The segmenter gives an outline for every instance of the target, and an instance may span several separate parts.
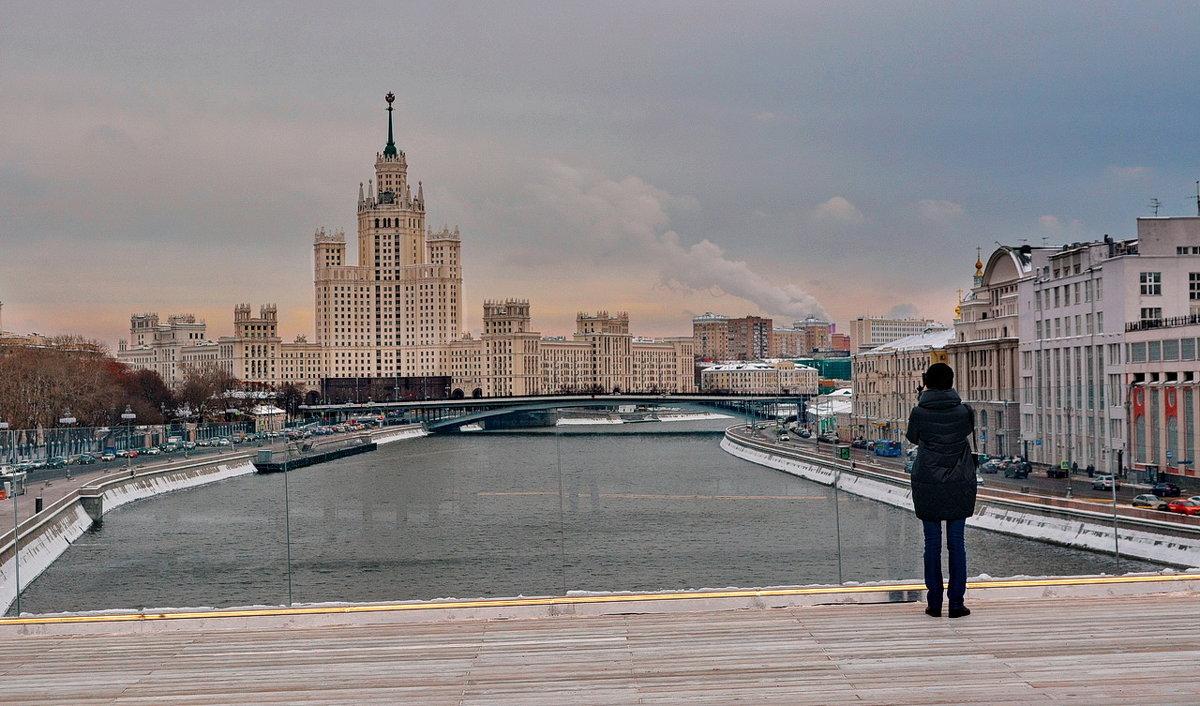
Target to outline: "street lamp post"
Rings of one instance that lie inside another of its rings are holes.
[[[58,420],[60,425],[68,429],[64,433],[61,444],[60,453],[61,456],[67,456],[70,451],[70,428],[78,421],[69,411],[65,411],[63,417]],[[70,475],[68,470],[67,477]]]
[[[1067,470],[1067,476],[1068,480],[1066,494],[1068,498],[1072,497],[1072,485],[1074,465],[1074,448],[1072,432],[1072,408],[1069,402],[1066,406],[1067,417],[1066,420],[1066,428],[1067,432],[1066,439],[1066,445],[1067,451],[1066,455],[1068,463]]]
[[[243,413],[241,411],[231,406],[225,410],[226,418],[226,429],[230,443],[231,450],[232,449],[236,448],[236,443],[237,437],[234,432],[233,421],[239,415]]]
[[[124,411],[120,416],[126,426],[126,444],[125,453],[127,461],[127,470],[132,477],[132,473],[130,450],[132,426],[133,422],[136,418],[136,415],[128,404]]]

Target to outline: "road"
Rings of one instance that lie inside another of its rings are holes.
[[[1023,479],[1007,479],[1001,474],[981,474],[985,486],[1051,497],[1071,497],[1077,499],[1112,503],[1112,490],[1095,490],[1092,486],[1093,479],[1080,472],[1071,478],[1047,478],[1044,471],[1035,471],[1030,477]],[[787,442],[776,441],[772,429],[755,431],[757,438],[831,456],[835,453],[832,444],[816,441],[815,437],[806,439],[794,436]],[[904,458],[878,457],[865,449],[851,448],[851,457],[857,464],[881,467],[886,469],[904,471]],[[1131,483],[1122,481],[1117,493],[1118,504],[1129,505],[1135,495],[1151,492],[1149,484]],[[1181,497],[1187,497],[1200,493],[1200,487],[1186,487],[1182,488]]]
[[[29,471],[26,481],[26,494],[0,501],[0,536],[10,534],[14,524],[13,511],[15,504],[19,520],[23,522],[35,514],[36,499],[40,497],[45,508],[91,481],[122,474],[135,473],[191,459],[199,460],[250,453],[263,449],[281,450],[291,443],[283,437],[220,446],[198,447],[194,449],[142,455],[132,458],[117,458],[112,461],[83,465],[72,465],[61,468],[43,468]],[[360,432],[343,432],[320,437],[319,443],[327,443],[355,435]]]

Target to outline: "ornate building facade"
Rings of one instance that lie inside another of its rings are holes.
[[[235,308],[235,336],[206,340],[204,324],[187,315],[173,316],[163,325],[155,314],[132,317],[130,342],[121,341],[117,358],[132,366],[157,369],[169,385],[179,384],[185,363],[215,362],[239,380],[269,386],[292,383],[309,390],[322,390],[322,380],[437,380],[436,396],[500,396],[546,394],[570,391],[680,392],[695,391],[692,338],[634,339],[627,314],[579,313],[573,338],[544,338],[532,328],[529,301],[520,299],[488,300],[483,305],[483,330],[478,339],[463,332],[461,235],[457,228],[429,229],[422,183],[411,186],[405,153],[396,148],[392,118],[394,94],[387,94],[388,140],[382,152],[375,154],[374,179],[358,186],[356,256],[352,263],[344,231],[317,229],[313,239],[315,341],[284,343],[278,335],[275,306],[262,307],[259,317],[251,317],[249,304]]]
[[[1024,452],[1020,429],[1018,349],[1020,312],[1018,295],[1019,285],[1034,278],[1031,260],[1034,247],[1027,245],[1017,247],[1001,246],[990,255],[986,264],[978,258],[972,288],[962,299],[956,311],[954,340],[947,345],[948,362],[955,371],[955,386],[960,396],[976,411],[977,449],[989,455],[1018,455]]]

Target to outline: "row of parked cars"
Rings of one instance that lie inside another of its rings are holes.
[[[103,459],[97,455],[85,453],[71,456],[54,456],[47,459],[21,459],[12,466],[13,470],[25,472],[46,468],[52,469],[63,468],[72,465],[87,465],[96,463]]]
[[[67,456],[63,455],[42,459],[21,459],[10,467],[14,470],[26,472],[47,468],[56,469],[76,465],[87,465],[112,461],[118,458],[149,456],[180,451],[193,450],[199,447],[229,447],[236,443],[264,440],[285,437],[289,439],[307,438],[314,435],[328,435],[342,432],[363,430],[367,426],[356,423],[347,423],[329,426],[321,426],[300,430],[264,431],[240,435],[236,438],[217,437],[195,441],[181,441],[175,440],[154,446],[107,451],[99,453],[85,453]]]
[[[979,466],[980,473],[1002,474],[1006,478],[1024,479],[1029,477],[1032,467],[1030,463],[1016,457],[1000,457],[990,459]]]
[[[1187,498],[1177,497],[1166,497],[1160,493],[1150,493],[1137,495],[1132,502],[1132,507],[1140,507],[1177,513],[1190,516],[1200,515],[1200,495],[1195,495]]]
[[[194,442],[190,441],[168,442],[155,446],[105,451],[97,453],[85,453],[67,456],[52,456],[45,460],[24,459],[15,464],[14,468],[19,471],[30,471],[44,468],[55,469],[76,465],[87,465],[112,461],[118,458],[130,458],[163,454],[183,450],[191,450],[199,446],[230,446],[230,440],[222,438]]]

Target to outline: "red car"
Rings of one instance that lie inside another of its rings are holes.
[[[1173,512],[1191,516],[1196,515],[1200,515],[1200,503],[1191,500],[1181,499],[1173,499],[1167,505],[1167,510]]]

